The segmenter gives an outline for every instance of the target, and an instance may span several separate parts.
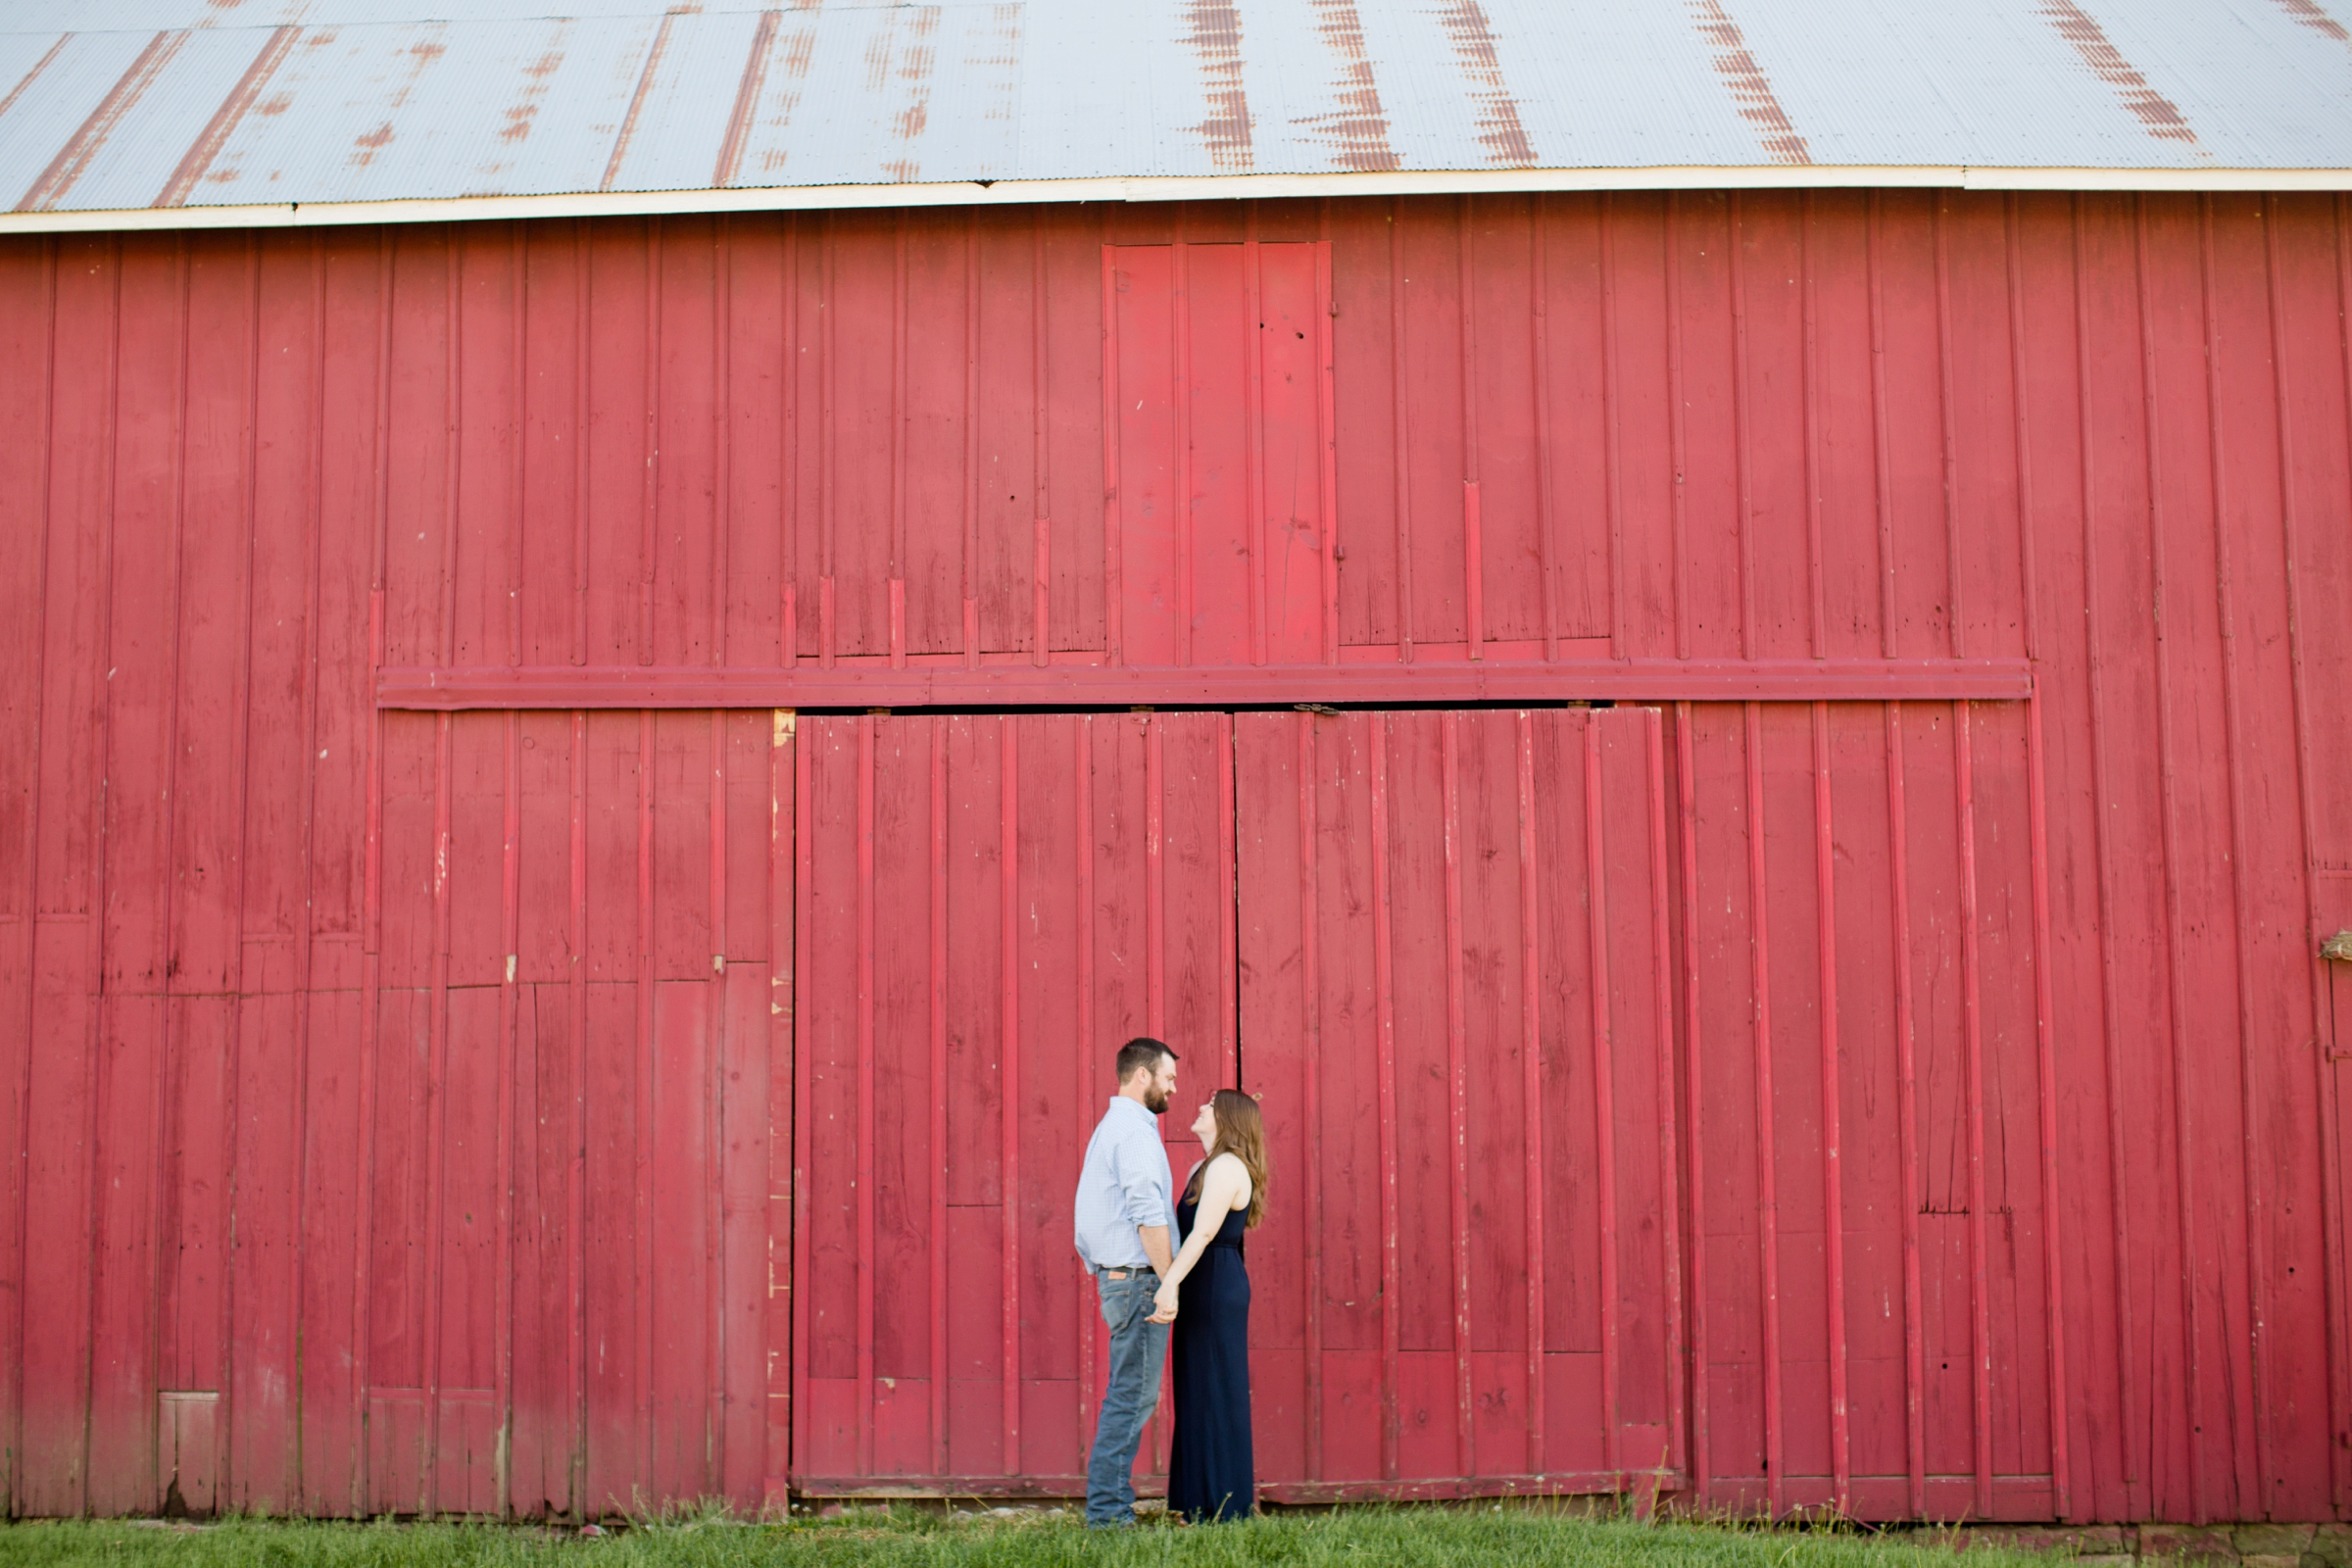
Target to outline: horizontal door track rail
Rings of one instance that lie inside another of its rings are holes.
[[[1480,661],[1433,658],[1414,662],[1202,667],[935,663],[893,667],[886,659],[770,668],[658,665],[389,667],[378,671],[377,702],[384,709],[434,710],[500,710],[823,709],[1213,707],[1273,705],[1604,701],[2021,701],[2033,695],[2032,665],[2017,660],[1704,661],[1700,660]]]

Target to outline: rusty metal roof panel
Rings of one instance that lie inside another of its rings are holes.
[[[961,0],[916,6],[869,0],[713,0],[665,8],[653,0],[12,0],[0,29],[0,189],[20,213],[1015,181],[1377,174],[1437,179],[1451,172],[1580,172],[1838,170],[2352,171],[2352,0],[1984,0],[1959,8],[1881,0]]]

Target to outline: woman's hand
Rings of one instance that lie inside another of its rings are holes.
[[[1167,1281],[1159,1286],[1154,1298],[1154,1312],[1148,1321],[1157,1323],[1171,1323],[1177,1315],[1179,1285],[1173,1281]]]

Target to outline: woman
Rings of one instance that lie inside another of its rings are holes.
[[[1259,1224],[1265,1212],[1266,1167],[1262,1117],[1256,1101],[1236,1090],[1220,1089],[1201,1107],[1191,1129],[1205,1147],[1204,1158],[1193,1168],[1176,1213],[1182,1246],[1156,1295],[1157,1312],[1177,1311],[1169,1342],[1175,1414],[1166,1505],[1192,1523],[1246,1517],[1255,1510],[1248,1354],[1250,1289],[1243,1249],[1244,1232]]]

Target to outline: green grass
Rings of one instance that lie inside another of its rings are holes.
[[[1278,1514],[1232,1525],[1184,1530],[1152,1523],[1114,1536],[1089,1535],[1072,1516],[951,1517],[906,1508],[781,1524],[739,1524],[714,1515],[650,1522],[588,1539],[566,1530],[482,1525],[318,1524],[231,1521],[197,1529],[112,1522],[38,1522],[0,1526],[0,1565],[150,1564],[174,1568],[735,1568],[739,1565],[935,1565],[946,1568],[1110,1568],[1292,1564],[1322,1568],[1486,1563],[1606,1568],[1954,1568],[1949,1550],[1844,1530],[1757,1530],[1712,1525],[1572,1517],[1530,1509],[1372,1507]],[[2018,1568],[2050,1560],[1979,1548],[1967,1554],[1968,1568]]]

